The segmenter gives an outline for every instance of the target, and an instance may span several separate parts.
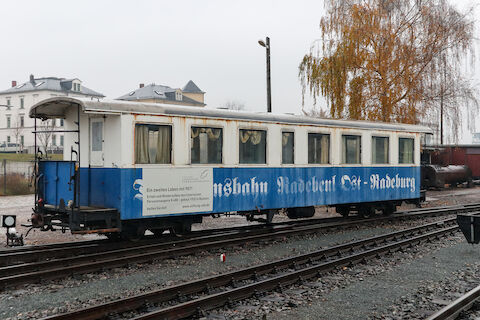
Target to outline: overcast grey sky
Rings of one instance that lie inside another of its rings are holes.
[[[182,88],[191,78],[206,94],[206,102],[209,107],[219,107],[228,100],[242,101],[248,109],[261,111],[266,108],[265,49],[256,42],[267,35],[271,38],[272,102],[274,112],[299,112],[301,107],[301,87],[298,78],[298,65],[315,38],[319,36],[318,24],[323,11],[323,1],[84,1],[1,1],[0,29],[2,34],[0,89],[8,89],[12,80],[26,81],[31,73],[37,76],[79,77],[86,86],[103,93],[109,98],[115,98],[131,91],[141,83],[153,83]]]
[[[115,98],[137,88],[139,83],[155,83],[182,88],[191,78],[206,94],[206,102],[209,107],[219,107],[228,100],[236,100],[244,103],[249,110],[261,111],[266,109],[265,48],[258,46],[258,38],[271,37],[272,58],[272,103],[274,112],[301,112],[301,88],[298,76],[298,66],[304,54],[308,52],[313,41],[320,37],[319,22],[324,12],[323,0],[289,1],[130,1],[31,1],[1,1],[1,15],[0,24],[2,47],[0,51],[0,90],[7,89],[12,79],[24,83],[32,73],[36,76],[78,77],[86,86],[103,93],[109,98]],[[472,0],[459,0],[455,3],[472,3]],[[305,107],[310,107],[310,100]]]

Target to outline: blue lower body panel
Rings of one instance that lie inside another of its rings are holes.
[[[211,168],[200,167],[184,168],[143,168],[131,169],[109,168],[80,168],[81,180],[80,197],[82,205],[116,208],[120,211],[122,219],[136,219],[178,215],[183,215],[298,207],[395,200],[415,199],[420,197],[420,167],[313,167],[279,168]],[[69,162],[39,166],[45,177],[45,195],[46,203],[58,205],[59,198],[63,198],[66,202],[73,198],[73,191],[68,191],[67,170]]]

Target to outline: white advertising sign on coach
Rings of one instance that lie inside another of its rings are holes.
[[[159,169],[149,168],[142,168],[143,192],[143,216],[164,214],[187,213],[210,211],[213,210],[213,168],[163,168]]]

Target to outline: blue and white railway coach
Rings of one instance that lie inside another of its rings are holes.
[[[285,209],[290,218],[308,217],[314,215],[314,206],[323,205],[333,206],[342,216],[354,211],[367,216],[378,210],[388,215],[403,201],[419,203],[421,197],[420,184],[420,135],[431,130],[420,126],[374,122],[322,119],[300,116],[245,112],[122,101],[102,101],[62,97],[55,97],[37,103],[30,111],[30,116],[39,119],[64,119],[63,129],[47,133],[36,119],[36,141],[44,135],[62,132],[64,136],[64,161],[37,160],[35,208],[32,217],[33,226],[48,230],[57,227],[77,233],[99,233],[137,237],[149,229],[157,235],[168,229],[178,232],[189,231],[193,223],[200,223],[204,215],[232,212],[246,215],[249,219],[262,214],[267,222],[279,209]]]

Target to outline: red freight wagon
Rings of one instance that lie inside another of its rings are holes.
[[[480,177],[480,145],[442,145],[434,148],[435,151],[431,152],[431,164],[448,165],[467,165],[471,169],[473,178],[478,180]]]

